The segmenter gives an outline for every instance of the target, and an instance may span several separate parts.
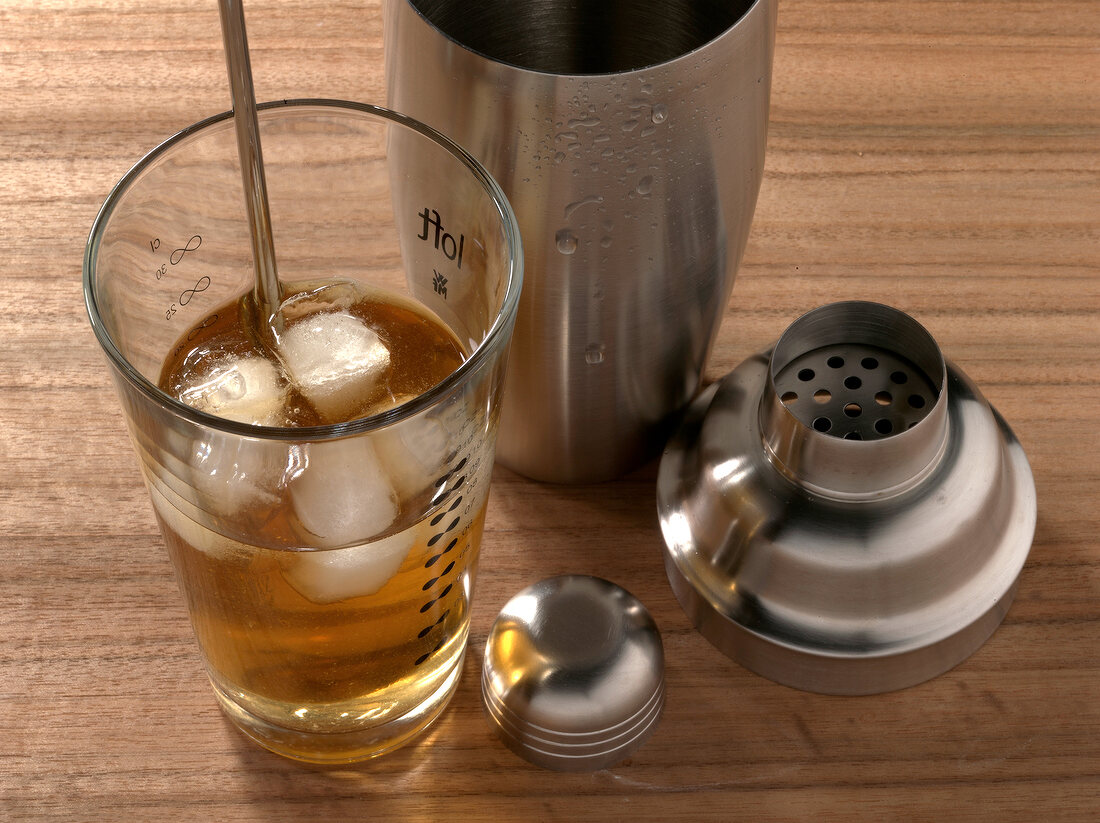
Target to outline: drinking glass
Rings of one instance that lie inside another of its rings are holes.
[[[466,356],[459,366],[435,386],[380,413],[342,423],[297,428],[255,425],[214,416],[180,402],[157,388],[162,365],[217,319],[218,309],[252,289],[254,273],[232,114],[221,114],[187,128],[150,152],[116,184],[94,222],[84,258],[84,291],[91,324],[104,353],[218,703],[242,732],[278,754],[313,762],[350,762],[382,754],[416,737],[441,713],[457,684],[467,639],[471,598],[488,494],[506,360],[522,279],[522,256],[516,219],[498,185],[470,155],[431,128],[384,108],[341,101],[297,100],[260,105],[258,115],[280,282],[351,280],[390,290],[420,304],[450,329]]]

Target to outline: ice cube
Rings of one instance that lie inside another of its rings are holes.
[[[290,326],[278,341],[279,353],[289,377],[320,414],[329,422],[341,422],[354,416],[376,393],[380,377],[389,364],[389,351],[377,334],[359,319],[345,312],[313,314]]]
[[[365,283],[355,280],[334,279],[293,284],[297,291],[285,300],[279,307],[279,313],[288,324],[306,316],[320,312],[331,312],[344,311],[363,300],[365,295],[369,293],[369,287]]]
[[[312,547],[325,549],[359,544],[385,531],[396,519],[399,512],[398,498],[370,440],[361,438],[313,443],[303,447],[305,460],[302,470],[289,485],[290,495],[298,521],[307,533],[302,536]]]
[[[433,488],[437,481],[447,470],[446,462],[453,454],[458,438],[449,434],[444,422],[431,414],[422,414],[403,421],[391,430],[379,432],[375,444],[377,454],[388,470],[391,481],[402,498],[413,498],[425,491]]]
[[[202,439],[194,441],[191,458],[192,478],[196,490],[199,494],[199,506],[206,511],[224,517],[238,514],[247,509],[276,504],[280,498],[278,491],[290,464],[295,462],[295,453],[299,447],[259,440],[207,430]]]
[[[200,381],[179,392],[181,401],[201,411],[238,422],[262,425],[276,425],[282,420],[286,396],[286,388],[275,365],[261,356],[249,356],[238,359],[226,358],[217,362]]]
[[[163,528],[172,531],[183,541],[198,551],[216,558],[223,558],[232,554],[251,551],[249,546],[230,539],[200,524],[183,512],[178,506],[187,504],[178,498],[173,502],[175,495],[156,481],[150,484],[150,496]]]
[[[304,596],[315,603],[330,603],[376,593],[396,574],[413,544],[413,531],[408,530],[374,542],[342,549],[288,553],[285,557],[284,579]]]

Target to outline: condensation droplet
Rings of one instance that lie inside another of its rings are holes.
[[[561,163],[566,159],[566,155],[562,152],[557,152],[554,156],[554,163]]]
[[[585,117],[572,119],[568,121],[568,126],[571,128],[579,128],[577,127],[591,128],[600,124],[600,118],[592,114]]]
[[[612,238],[606,235],[601,238],[600,242],[600,246],[605,249],[610,247],[612,244]]]
[[[590,365],[596,365],[602,363],[605,358],[605,346],[602,344],[591,344],[586,348],[585,355],[585,362]]]
[[[571,255],[576,251],[578,244],[577,237],[567,228],[559,230],[556,234],[556,245],[559,252],[566,255]]]
[[[652,107],[651,119],[654,124],[659,124],[664,122],[668,117],[668,108],[663,104],[657,104]]]
[[[575,211],[580,208],[587,205],[595,205],[603,202],[605,198],[601,195],[591,195],[567,204],[564,209],[564,216],[566,220],[570,219]]]
[[[652,188],[652,177],[648,176],[644,176],[638,182],[636,188],[637,192],[642,195],[649,195]]]

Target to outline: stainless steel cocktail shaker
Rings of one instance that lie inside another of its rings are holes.
[[[706,2],[699,0],[640,0],[627,6],[588,0],[488,0],[475,4],[454,0],[387,0],[384,7],[389,105],[441,130],[471,152],[498,179],[518,216],[525,249],[525,285],[513,339],[498,449],[500,462],[534,479],[568,482],[606,480],[633,468],[661,449],[670,419],[695,393],[746,244],[763,171],[777,0]]]

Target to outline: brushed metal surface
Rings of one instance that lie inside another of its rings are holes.
[[[534,764],[557,771],[593,771],[615,765],[641,746],[660,720],[665,698],[663,646],[657,627],[645,606],[624,589],[604,579],[583,575],[564,575],[540,581],[517,594],[502,608],[487,637],[482,672],[482,693],[487,720],[511,750]]]
[[[667,436],[670,417],[693,397],[723,313],[747,239],[763,171],[777,0],[730,2],[655,0],[626,4],[592,0],[464,3],[459,0],[385,0],[386,85],[391,106],[436,127],[469,150],[498,180],[518,215],[525,252],[525,284],[513,339],[498,449],[500,462],[534,479],[562,482],[604,481],[628,471],[659,451]]]
[[[1036,492],[1027,459],[1012,431],[960,369],[944,360],[931,336],[913,318],[879,304],[852,302],[823,306],[795,322],[770,352],[750,358],[699,397],[665,452],[658,475],[658,510],[665,543],[666,570],[678,599],[699,630],[724,653],[763,676],[798,688],[826,693],[865,694],[903,688],[935,676],[957,665],[984,643],[1006,614],[1031,544],[1036,521]],[[819,365],[802,382],[811,404],[832,405],[835,424],[814,423],[822,417],[776,386],[776,376],[817,353]],[[849,405],[857,405],[873,438],[845,437]],[[922,394],[894,391],[888,404],[876,402],[881,385],[922,386]],[[885,434],[874,427],[881,421],[908,421]],[[826,401],[811,399],[820,390],[843,395]],[[900,376],[895,362],[909,364],[905,381],[890,382]],[[913,404],[928,412],[913,419]],[[895,361],[875,356],[886,351]]]

